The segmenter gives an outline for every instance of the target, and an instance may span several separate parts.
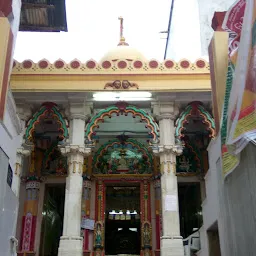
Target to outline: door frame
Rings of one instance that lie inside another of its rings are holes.
[[[39,256],[41,239],[41,229],[43,217],[42,212],[43,212],[43,208],[45,197],[45,189],[47,185],[54,185],[63,184],[65,187],[66,189],[66,176],[62,176],[60,177],[49,177],[45,178],[43,182],[40,185],[39,199],[38,208],[38,212],[36,228],[35,247],[36,255],[34,256]]]
[[[105,256],[105,221],[106,199],[106,190],[107,184],[133,184],[137,183],[140,187],[140,217],[141,239],[141,247],[140,256],[148,256],[152,255],[152,235],[151,212],[151,197],[150,188],[152,180],[150,175],[121,175],[118,174],[114,175],[95,175],[96,186],[95,193],[95,222],[94,237],[94,241],[93,256]],[[99,232],[101,232],[101,242],[96,244],[97,235],[99,238]],[[149,237],[146,239],[146,235]]]

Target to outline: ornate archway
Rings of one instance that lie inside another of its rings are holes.
[[[140,109],[125,102],[118,102],[118,103],[105,109],[100,110],[97,114],[92,117],[86,126],[85,133],[85,137],[86,143],[91,144],[93,144],[93,137],[96,133],[95,134],[95,129],[99,127],[99,124],[104,122],[104,118],[109,117],[110,119],[113,115],[120,116],[118,115],[123,115],[128,116],[126,115],[131,114],[134,118],[138,116],[141,120],[141,122],[145,122],[146,123],[145,127],[149,130],[149,134],[151,141],[155,143],[158,141],[159,137],[159,128],[153,117],[147,113],[142,109]]]
[[[192,145],[185,141],[183,153],[179,156],[177,156],[176,172],[177,176],[191,176],[199,174],[202,170],[202,161],[200,152],[199,152],[197,147],[194,145]]]
[[[209,132],[209,137],[213,139],[216,135],[215,130],[215,124],[214,119],[211,114],[207,111],[201,102],[192,102],[190,103],[189,103],[176,121],[175,137],[179,140],[181,140],[184,136],[183,132],[186,129],[184,125],[189,123],[189,118],[193,116],[201,117],[204,124]]]
[[[24,136],[25,142],[29,144],[32,143],[34,139],[36,126],[43,120],[47,121],[54,121],[57,126],[58,136],[58,138],[57,138],[59,142],[64,140],[68,138],[68,126],[67,122],[63,117],[58,108],[56,104],[51,102],[45,102],[47,103],[43,103],[39,110],[36,112],[28,122],[26,127],[26,131]]]
[[[96,174],[118,174],[122,173],[133,174],[147,174],[152,173],[153,165],[153,158],[152,154],[145,145],[134,139],[129,138],[126,140],[122,141],[118,139],[111,140],[100,147],[95,154],[93,158],[93,164],[94,168],[93,172]],[[127,165],[122,167],[120,163],[123,160]],[[118,165],[121,166],[118,170]]]

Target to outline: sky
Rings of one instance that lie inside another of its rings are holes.
[[[152,59],[163,60],[167,34],[161,34],[160,31],[167,31],[171,4],[171,0],[66,0],[66,4],[68,32],[52,33],[26,32],[19,32],[17,37],[16,46],[14,57],[17,61],[22,61],[29,58],[35,62],[45,58],[52,62],[60,58],[67,62],[76,58],[83,62],[92,59],[99,61],[103,55],[118,44],[119,40],[119,30],[120,24],[118,18],[121,15],[124,19],[124,36],[129,45],[138,49],[148,59]]]

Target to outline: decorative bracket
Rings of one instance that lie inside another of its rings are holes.
[[[60,146],[59,149],[60,147],[61,152],[63,155],[76,154],[86,155],[90,155],[91,151],[91,148],[86,147],[83,145],[73,145],[69,144],[71,145],[67,145],[63,147]]]
[[[25,156],[29,156],[31,152],[31,150],[25,149],[22,147],[18,148],[17,149],[16,156],[16,160],[15,175],[21,176],[20,175],[22,169],[22,165],[23,159]]]
[[[177,156],[181,155],[183,151],[183,146],[179,144],[174,144],[176,145],[158,145],[153,148],[153,153],[157,155],[162,154],[169,154],[171,153]]]
[[[106,86],[105,84],[104,89],[111,88],[115,90],[126,90],[134,87],[138,89],[139,89],[139,87],[136,83],[132,83],[127,80],[115,80],[114,82],[110,83],[106,83]]]

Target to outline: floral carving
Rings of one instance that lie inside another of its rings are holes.
[[[106,83],[106,86],[105,84],[104,89],[110,88],[118,90],[119,89],[129,89],[134,87],[138,89],[139,89],[138,85],[136,83],[132,83],[127,80],[119,81],[121,80],[115,80],[114,82],[110,83]]]

